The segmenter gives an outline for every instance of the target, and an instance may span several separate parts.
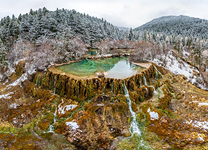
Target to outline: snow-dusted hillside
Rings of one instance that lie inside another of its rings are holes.
[[[175,34],[175,35],[190,36],[195,36],[200,37],[198,36],[204,37],[208,37],[208,20],[197,18],[186,16],[181,15],[179,16],[165,16],[158,18],[154,19],[151,21],[137,28],[134,29],[137,31],[142,31],[144,30],[157,32],[162,33],[164,33],[168,35]]]
[[[179,57],[177,58],[174,56],[173,56],[171,51],[170,51],[167,56],[161,55],[163,56],[159,56],[153,60],[153,62],[160,66],[162,66],[169,70],[171,72],[177,75],[181,74],[187,77],[187,80],[198,87],[202,89],[208,90],[204,81],[201,74],[200,73],[197,69],[192,66],[191,66],[181,59]]]

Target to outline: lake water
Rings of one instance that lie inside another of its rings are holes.
[[[126,57],[119,58],[117,57],[115,58],[109,58],[98,60],[85,60],[78,62],[73,63],[66,65],[58,66],[57,68],[64,72],[72,74],[77,76],[81,76],[85,77],[93,75],[97,74],[95,73],[97,72],[105,72],[106,76],[106,77],[111,78],[123,79],[131,76],[144,69],[145,68],[140,67],[129,62],[128,61]]]

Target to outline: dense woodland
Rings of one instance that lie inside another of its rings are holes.
[[[50,11],[44,8],[35,11],[31,9],[29,13],[17,16],[16,18],[13,14],[12,19],[8,16],[1,19],[0,24],[0,66],[1,70],[0,79],[3,79],[14,71],[15,65],[21,60],[26,60],[26,69],[29,74],[33,73],[36,70],[43,70],[55,63],[59,63],[66,62],[70,60],[79,59],[91,48],[98,48],[100,56],[113,50],[122,49],[133,49],[132,54],[132,59],[135,61],[150,61],[162,54],[167,54],[169,50],[173,49],[177,50],[182,56],[184,51],[191,52],[193,61],[197,64],[206,63],[203,59],[202,52],[207,49],[207,25],[207,21],[189,17],[182,16],[176,17],[165,17],[158,19],[156,19],[136,29],[122,30],[114,26],[103,19],[101,19],[77,12],[74,10],[58,9],[55,11]]]

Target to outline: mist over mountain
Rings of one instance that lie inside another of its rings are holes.
[[[143,31],[143,30],[156,32],[160,33],[164,33],[168,35],[174,34],[179,35],[186,36],[190,36],[206,38],[208,37],[208,20],[197,18],[181,15],[179,16],[165,16],[154,19],[152,21],[145,23],[145,24],[134,29],[136,31]]]

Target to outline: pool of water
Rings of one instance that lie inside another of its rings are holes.
[[[98,72],[105,72],[106,76],[106,77],[111,78],[123,79],[131,76],[144,69],[144,68],[141,67],[133,64],[129,62],[128,61],[126,57],[122,58],[109,58],[98,60],[85,60],[78,62],[73,63],[66,65],[58,66],[57,68],[64,72],[72,74],[76,76],[81,76],[85,77],[94,75]]]

